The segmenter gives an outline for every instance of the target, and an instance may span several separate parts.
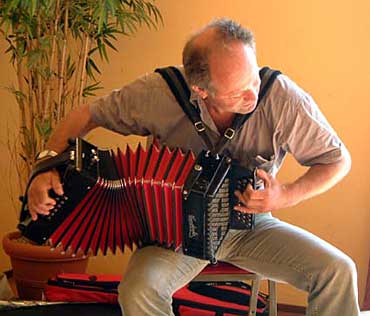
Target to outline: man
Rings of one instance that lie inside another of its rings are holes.
[[[227,146],[233,158],[238,159],[243,166],[258,167],[258,175],[264,182],[264,190],[254,191],[250,185],[244,192],[235,192],[243,205],[235,208],[241,211],[256,213],[256,228],[252,231],[230,230],[217,254],[217,258],[276,280],[286,282],[309,293],[307,315],[331,316],[335,315],[358,316],[356,268],[351,259],[337,249],[306,231],[273,218],[270,212],[291,206],[326,191],[343,178],[350,168],[351,161],[347,150],[325,119],[311,97],[285,76],[280,75],[253,114]],[[236,113],[249,113],[255,109],[260,86],[259,69],[256,59],[253,33],[230,20],[222,19],[211,23],[194,35],[186,44],[183,54],[185,75],[192,92],[191,101],[199,109],[212,141],[216,142],[231,123]],[[47,149],[60,153],[66,148],[67,138],[81,136],[99,125],[123,134],[154,135],[169,146],[180,147],[199,153],[205,146],[161,77],[154,73],[140,78],[132,83],[70,113],[57,129],[48,142]],[[171,296],[178,289],[191,281],[209,262],[158,247],[150,246],[136,251],[131,258],[125,277],[120,286],[119,300],[125,316],[150,315],[171,315]],[[29,208],[34,219],[40,214],[47,214],[56,202],[47,195],[47,190],[52,188],[60,195],[63,191],[56,172],[52,171],[40,175],[34,179],[29,191]],[[308,171],[292,183],[282,184],[274,178],[287,152],[291,153],[299,163],[308,167]]]

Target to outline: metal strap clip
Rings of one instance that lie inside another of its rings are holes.
[[[224,133],[224,137],[228,138],[230,140],[234,137],[235,133],[235,130],[231,128],[227,128]]]
[[[200,131],[201,132],[205,131],[205,127],[202,121],[198,121],[194,123],[195,128],[199,134]]]

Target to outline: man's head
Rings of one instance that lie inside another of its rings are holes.
[[[183,63],[185,68],[185,72],[192,89],[208,104],[221,112],[247,113],[254,109],[260,84],[258,73],[258,67],[255,54],[255,44],[253,34],[249,30],[244,28],[232,20],[220,19],[209,24],[189,39],[185,46],[183,53]]]

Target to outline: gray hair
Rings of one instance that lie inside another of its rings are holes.
[[[194,85],[212,92],[213,90],[209,67],[209,58],[211,51],[222,46],[227,48],[230,43],[237,41],[250,46],[255,50],[255,42],[253,34],[249,29],[243,27],[238,23],[230,19],[222,18],[213,21],[207,25],[195,34],[187,41],[183,50],[183,63],[185,70],[185,74],[190,85]],[[195,41],[199,36],[209,29],[213,29],[216,31],[215,36],[211,45],[200,45]]]

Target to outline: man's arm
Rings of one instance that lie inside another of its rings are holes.
[[[67,115],[56,128],[54,132],[47,143],[46,148],[60,153],[68,146],[67,142],[69,138],[74,138],[85,135],[90,131],[98,126],[93,122],[88,105],[84,105],[68,113]]]
[[[341,160],[330,164],[318,164],[310,167],[307,172],[297,179],[292,183],[282,184],[277,180],[263,170],[258,170],[257,174],[264,182],[265,188],[259,191],[254,190],[249,184],[243,194],[236,192],[236,195],[244,205],[235,207],[235,209],[243,212],[254,213],[260,213],[272,211],[288,207],[293,206],[305,200],[327,191],[342,179],[349,171],[351,167],[351,160],[349,152],[343,146],[342,150],[343,154]]]
[[[46,146],[47,149],[60,153],[68,146],[68,139],[82,136],[98,126],[97,124],[93,122],[88,105],[84,105],[70,112],[65,118],[56,128],[49,140]],[[33,220],[37,220],[37,213],[47,215],[49,214],[49,210],[53,208],[56,202],[55,200],[49,197],[48,192],[52,188],[57,194],[62,195],[63,191],[59,176],[56,170],[51,170],[51,171],[43,173],[35,177],[30,186],[28,192],[28,207]]]

